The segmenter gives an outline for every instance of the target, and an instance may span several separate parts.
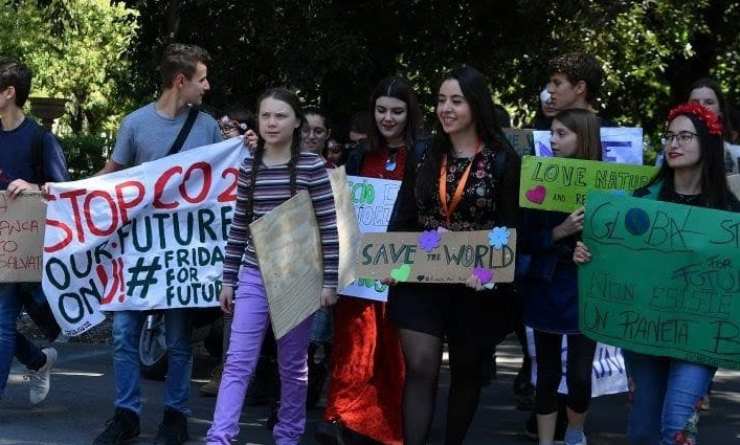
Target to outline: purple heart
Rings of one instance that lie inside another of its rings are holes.
[[[485,284],[490,283],[493,279],[493,271],[482,267],[475,267],[473,270],[473,275],[477,277],[480,280],[481,284]]]

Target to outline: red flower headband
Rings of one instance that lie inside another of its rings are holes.
[[[680,115],[690,114],[703,121],[707,127],[709,133],[713,135],[722,136],[723,131],[722,124],[717,115],[707,108],[695,102],[690,102],[679,105],[675,107],[669,112],[668,119],[669,122]]]

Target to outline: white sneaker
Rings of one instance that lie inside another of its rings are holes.
[[[42,351],[46,357],[46,363],[39,370],[27,372],[30,386],[29,400],[32,405],[37,405],[46,399],[50,388],[50,372],[57,359],[57,351],[53,348],[49,347],[42,349]]]

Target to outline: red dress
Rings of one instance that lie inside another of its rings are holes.
[[[331,360],[331,377],[326,410],[324,416],[326,421],[336,421],[354,431],[384,444],[402,444],[402,411],[401,407],[404,379],[404,363],[397,329],[389,320],[386,303],[345,296],[340,298],[334,309],[334,336]],[[387,171],[388,152],[383,150],[365,155],[360,174],[366,177],[402,180],[406,162],[406,150],[402,147],[396,154],[394,171]]]

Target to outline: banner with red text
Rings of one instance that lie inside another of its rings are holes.
[[[232,139],[219,143],[190,150],[107,175],[73,182],[57,183],[50,186],[43,259],[43,288],[55,316],[65,335],[78,335],[104,320],[100,311],[140,310],[217,306],[220,292],[224,250],[236,196],[239,165],[247,153],[240,139]]]

